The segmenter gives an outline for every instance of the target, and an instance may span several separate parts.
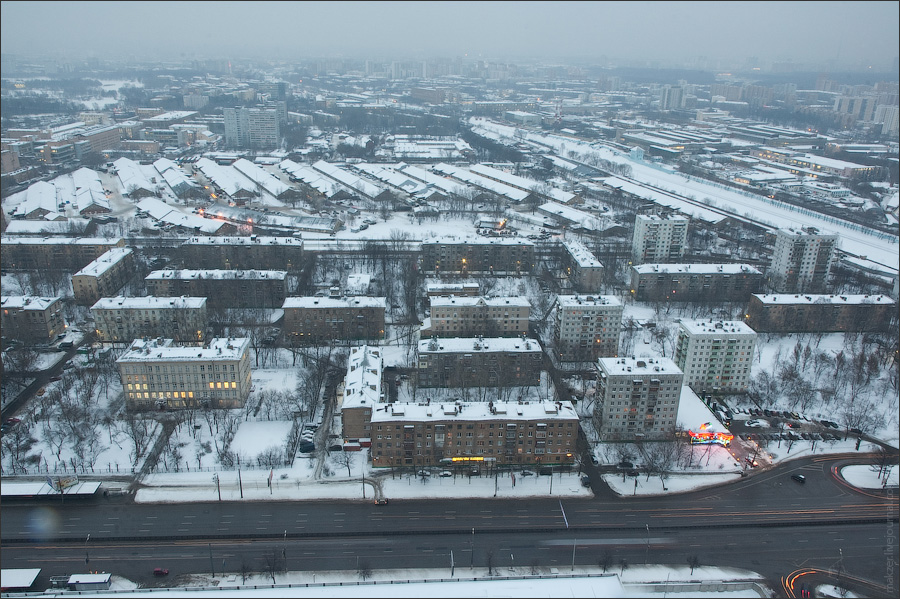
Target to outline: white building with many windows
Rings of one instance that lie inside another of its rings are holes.
[[[201,343],[205,340],[208,324],[207,297],[149,297],[109,297],[98,300],[91,308],[98,341],[109,343],[131,343],[135,338],[152,337],[172,338],[176,343]]]
[[[773,290],[778,293],[822,293],[826,292],[838,242],[838,236],[833,234],[824,234],[814,227],[781,229],[777,230],[771,264],[766,275]]]
[[[597,363],[598,372],[597,399],[594,410],[594,423],[602,441],[661,439],[674,436],[684,374],[671,359],[663,357],[631,357],[627,358],[600,358]]]
[[[578,361],[592,362],[600,357],[617,356],[624,307],[619,299],[613,296],[589,295],[559,295],[557,299],[555,318],[555,341],[558,358],[563,362]]]
[[[749,387],[751,366],[758,333],[741,321],[682,320],[680,324],[674,355],[674,361],[684,374],[684,384],[691,387],[696,393],[746,393]]]
[[[687,241],[689,218],[680,215],[638,214],[636,218],[632,246],[632,256],[634,264],[677,262],[683,257]]]
[[[249,356],[250,339],[246,338],[213,338],[206,347],[175,347],[170,339],[157,338],[152,340],[135,340],[130,349],[116,361],[128,406],[133,409],[178,409],[190,407],[238,408],[243,406],[251,391],[251,370]]]

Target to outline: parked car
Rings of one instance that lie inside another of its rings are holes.
[[[387,498],[379,498],[374,500],[374,504],[377,505],[387,505],[389,501]]]
[[[454,474],[450,471],[444,470],[445,471],[441,471],[439,474],[440,477],[452,477],[453,475]]]
[[[582,486],[588,488],[591,486],[591,482],[589,477],[587,476],[582,476],[581,478],[581,482]]]

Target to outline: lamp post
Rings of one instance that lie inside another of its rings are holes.
[[[215,578],[214,567],[213,558],[211,548],[211,543],[208,543],[210,561],[211,569],[211,576]]]
[[[88,564],[90,560],[87,546],[88,542],[91,536],[92,535],[88,534],[85,541],[85,564]]]
[[[471,545],[471,568],[474,569],[474,545],[475,533],[475,529],[473,526],[472,530]]]
[[[646,526],[647,536],[647,540],[645,558],[645,564],[647,564],[649,559],[650,538],[649,523],[648,523],[644,526]]]

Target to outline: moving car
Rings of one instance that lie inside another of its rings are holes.
[[[169,570],[164,568],[162,568],[156,567],[158,568],[154,568],[153,572],[154,576],[165,576],[169,574]]]
[[[794,474],[795,475],[791,475],[791,479],[797,482],[802,484],[805,483],[805,477],[804,475]]]

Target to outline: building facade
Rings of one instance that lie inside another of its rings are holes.
[[[527,335],[530,312],[530,304],[525,297],[430,297],[430,329],[423,329],[423,334],[441,337],[513,337]]]
[[[282,306],[284,313],[284,331],[292,345],[299,346],[315,343],[331,341],[376,341],[384,338],[385,326],[386,298],[381,297],[356,296],[339,298],[311,297],[290,297],[285,299]]]
[[[93,304],[102,297],[116,295],[121,288],[130,280],[134,273],[134,256],[132,248],[112,248],[72,276],[72,286],[75,300],[78,304],[88,306]]]
[[[501,338],[464,338],[440,339],[420,340],[418,347],[418,387],[423,388],[477,387],[496,388],[518,386],[540,386],[543,354],[540,344],[535,339]]]
[[[152,271],[145,279],[149,294],[158,297],[174,297],[187,296],[208,298],[208,309],[233,308],[281,308],[286,298],[286,272],[274,270],[199,270],[177,269]]]
[[[3,236],[0,242],[2,249],[0,253],[0,263],[3,269],[16,270],[48,270],[57,271],[62,270],[74,272],[84,267],[111,249],[125,247],[125,240],[121,238],[64,238]]]
[[[631,266],[630,290],[635,300],[645,301],[745,302],[750,294],[760,291],[764,282],[762,272],[748,264],[668,264],[655,263]]]
[[[850,295],[752,294],[750,299],[744,321],[757,332],[872,332],[885,331],[897,326],[897,303],[887,295]]]
[[[174,347],[171,339],[135,340],[129,350],[116,361],[128,407],[140,410],[153,409],[214,408],[241,408],[251,392],[252,383],[249,353],[250,342],[249,338],[213,338],[205,347]]]
[[[822,234],[813,226],[799,229],[791,228],[777,230],[771,264],[767,272],[770,288],[778,293],[824,293],[827,289],[838,240],[837,235]]]
[[[638,214],[635,220],[635,225],[632,243],[632,259],[634,264],[653,263],[671,263],[679,261],[683,257],[687,242],[689,218],[680,215]]]
[[[674,354],[674,361],[684,374],[684,384],[691,387],[697,394],[712,393],[745,393],[749,390],[750,372],[758,334],[746,324],[740,321],[718,321],[681,319]]]
[[[473,238],[465,240],[426,241],[422,243],[420,266],[424,273],[436,275],[453,275],[464,276],[478,274],[502,276],[520,276],[529,274],[533,271],[535,259],[535,246],[531,242],[507,238]]]
[[[611,296],[598,296],[562,295],[557,297],[555,316],[555,329],[554,338],[558,360],[565,362],[593,362],[600,357],[610,357],[618,355],[618,347],[624,306],[618,298]]]
[[[594,409],[594,423],[602,441],[644,440],[673,438],[675,432],[677,416],[684,374],[670,358],[632,358],[599,358],[598,364],[597,402]]]
[[[245,237],[194,236],[188,239],[179,247],[178,252],[184,265],[196,269],[268,269],[292,271],[300,268],[303,263],[303,240],[291,237],[261,237],[253,235]]]
[[[2,319],[0,326],[4,337],[8,340],[18,340],[27,345],[34,343],[46,343],[65,331],[66,327],[63,314],[63,305],[60,297],[14,296],[1,296],[0,301],[0,315]]]
[[[115,297],[101,298],[90,308],[95,322],[95,329],[98,341],[108,343],[130,343],[135,339],[149,337],[172,338],[176,344],[204,343],[209,322],[207,311],[207,297],[184,297],[164,298],[152,297]]]

